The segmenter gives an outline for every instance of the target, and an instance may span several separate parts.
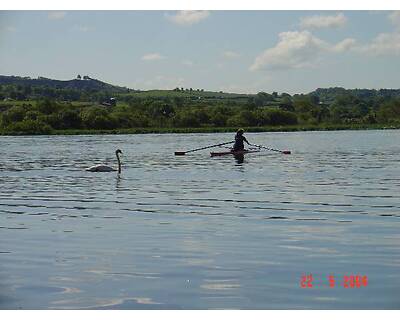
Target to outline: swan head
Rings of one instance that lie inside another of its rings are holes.
[[[117,154],[115,155],[122,154],[122,151],[119,149],[117,149],[115,153]]]

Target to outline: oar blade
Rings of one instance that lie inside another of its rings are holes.
[[[235,141],[229,141],[231,142],[219,143],[221,144],[212,145],[195,149],[190,150],[186,151],[177,151],[176,150],[175,155],[185,155],[186,153],[202,150],[218,146],[220,146],[232,143]]]
[[[291,154],[291,151],[286,150],[281,152],[284,154]]]

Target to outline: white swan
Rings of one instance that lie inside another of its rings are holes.
[[[98,164],[100,165],[95,165],[84,170],[94,172],[104,172],[117,171],[116,169],[109,166],[102,164]],[[119,156],[119,154],[122,154],[122,151],[119,149],[117,149],[115,153],[118,161],[118,173],[121,173],[121,164]]]

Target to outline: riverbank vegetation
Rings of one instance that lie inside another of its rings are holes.
[[[348,90],[341,88],[318,89],[308,94],[299,94],[291,95],[284,93],[233,94],[220,92],[213,92],[190,88],[176,88],[172,90],[139,91],[110,85],[94,79],[63,81],[41,78],[39,82],[29,78],[9,77],[0,77],[0,134],[60,134],[105,133],[190,132],[212,132],[231,131],[239,127],[244,127],[251,131],[333,130],[342,129],[377,128],[400,128],[400,90],[387,89],[377,90],[358,89]]]

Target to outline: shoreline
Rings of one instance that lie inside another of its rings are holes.
[[[195,133],[213,133],[236,132],[237,128],[235,127],[209,127],[187,128],[159,128],[138,128],[116,129],[101,129],[97,130],[89,129],[75,129],[53,130],[49,133],[38,133],[16,132],[0,132],[0,136],[18,136],[53,135],[103,135],[126,134],[146,134]],[[353,125],[305,125],[285,126],[263,127],[244,127],[246,132],[290,132],[313,131],[331,131],[354,130],[381,130],[400,129],[400,124],[373,124],[375,125],[367,124]]]

